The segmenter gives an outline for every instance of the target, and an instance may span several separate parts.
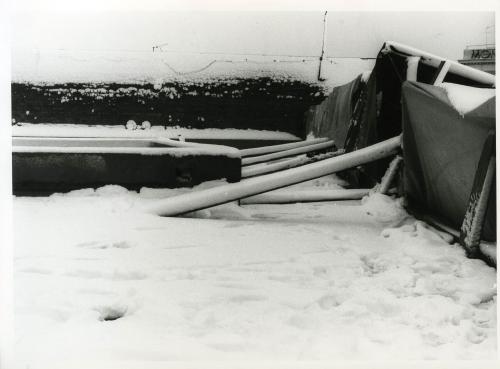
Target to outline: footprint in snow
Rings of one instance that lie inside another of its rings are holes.
[[[131,246],[128,242],[124,241],[110,242],[106,242],[90,241],[92,242],[87,242],[78,244],[75,246],[87,249],[111,249],[109,248],[126,249],[131,247]]]
[[[446,343],[447,343],[447,338],[435,332],[429,331],[430,332],[425,332],[421,334],[421,336],[424,342],[429,345],[434,347],[442,345]]]
[[[89,279],[93,279],[102,278],[104,274],[100,272],[95,270],[76,270],[68,272],[67,272],[63,275],[71,277],[76,277]]]
[[[487,337],[486,333],[482,330],[479,328],[473,327],[467,332],[466,337],[468,341],[474,344],[479,344],[483,342]]]
[[[97,279],[120,280],[124,281],[135,280],[142,280],[147,278],[149,275],[140,271],[128,270],[126,271],[116,270],[112,273],[104,273],[100,271],[96,270],[78,270],[67,272],[64,275],[71,277],[75,277],[89,279]]]
[[[102,306],[96,307],[95,309],[99,314],[98,320],[102,321],[113,321],[122,318],[126,315],[128,311],[128,307],[123,304],[112,304],[114,305]]]
[[[149,275],[140,271],[135,271],[131,270],[133,271],[114,271],[112,278],[114,280],[142,280],[147,278],[148,276]]]
[[[236,296],[232,296],[227,300],[230,302],[238,303],[255,302],[263,301],[268,300],[268,297],[263,295],[234,295]]]
[[[24,268],[18,269],[18,272],[27,273],[40,274],[44,275],[48,275],[52,274],[52,272],[51,270],[35,267],[28,267]]]
[[[325,295],[320,298],[317,302],[320,307],[324,310],[328,310],[335,307],[339,306],[341,303],[338,297],[333,295]]]

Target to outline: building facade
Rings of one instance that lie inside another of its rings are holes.
[[[459,60],[460,63],[495,75],[495,47],[494,43],[489,45],[475,45],[467,46],[464,51],[464,55],[463,59]]]

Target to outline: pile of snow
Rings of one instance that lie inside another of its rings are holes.
[[[460,245],[450,244],[440,233],[404,213],[399,200],[373,193],[363,201],[282,205],[254,205],[241,207],[233,203],[178,218],[164,218],[144,213],[140,210],[162,198],[225,183],[215,180],[193,189],[142,189],[138,194],[113,185],[36,198],[20,197],[14,198],[16,363],[22,368],[74,367],[75,363],[83,367],[137,367],[152,362],[254,360],[271,362],[317,360],[372,359],[496,359],[496,272],[481,261],[467,259]],[[334,188],[341,182],[331,176],[309,184],[309,190]]]
[[[496,89],[478,88],[450,83],[442,83],[438,85],[443,88],[444,88],[450,101],[456,110],[462,115],[463,115],[475,109],[490,99],[495,97],[496,93]]]
[[[403,207],[403,198],[395,199],[380,193],[372,193],[361,200],[363,210],[366,214],[374,217],[378,221],[386,225],[400,222],[405,220],[408,215]]]
[[[128,120],[125,126],[126,129],[129,130],[133,130],[137,129],[137,123],[133,120]]]

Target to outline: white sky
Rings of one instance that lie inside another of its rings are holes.
[[[178,51],[304,55],[319,55],[321,48],[323,11],[192,11],[138,10],[125,7],[111,11],[104,8],[98,10],[86,8],[82,9],[48,8],[37,10],[33,5],[17,9],[11,22],[12,29],[11,37],[13,49],[35,49],[150,50],[153,45],[168,43],[165,49]],[[494,24],[494,12],[362,12],[328,11],[327,56],[339,57],[346,56],[375,57],[384,40],[395,40],[452,59],[461,59],[464,47],[468,44],[485,43],[485,28]],[[487,37],[489,42],[494,41],[494,29],[489,28]]]

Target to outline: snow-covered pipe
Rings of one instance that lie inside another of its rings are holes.
[[[158,201],[154,206],[146,208],[147,212],[163,216],[174,216],[226,203],[243,198],[255,195],[317,178],[393,155],[397,152],[401,144],[401,135],[373,145],[336,157],[279,172],[247,179],[237,183],[233,183],[195,192],[188,193]]]
[[[151,140],[152,142],[163,145],[180,148],[187,148],[200,149],[204,149],[215,152],[224,152],[233,157],[240,157],[240,153],[239,150],[233,147],[229,146],[215,144],[188,142],[180,140],[173,140],[169,138],[163,137],[158,137]]]
[[[244,157],[260,155],[282,151],[310,145],[325,142],[329,140],[328,138],[318,138],[309,140],[290,143],[284,144],[273,145],[261,147],[245,149],[240,150],[241,157]]]
[[[12,151],[18,153],[63,153],[102,154],[128,154],[151,155],[170,155],[174,156],[199,155],[218,155],[236,158],[240,157],[239,150],[229,146],[180,142],[166,138],[151,139],[141,138],[96,138],[78,137],[74,138],[70,137],[24,137],[18,136],[12,138]],[[127,145],[123,145],[123,142],[138,143],[155,143],[163,146],[150,147]]]
[[[241,177],[244,178],[252,177],[257,175],[261,175],[278,171],[296,167],[317,161],[322,160],[333,157],[343,154],[346,151],[342,149],[335,152],[318,155],[312,157],[308,157],[304,155],[297,157],[276,162],[266,163],[262,163],[254,165],[242,167],[241,173]]]
[[[496,160],[495,156],[492,156],[489,161],[487,169],[479,196],[473,200],[472,207],[468,207],[467,209],[461,229],[461,238],[463,232],[464,238],[464,244],[469,252],[477,248],[481,240],[481,238],[484,222],[488,208],[490,192],[493,181],[495,176]],[[474,194],[474,186],[472,192]]]
[[[242,167],[241,172],[241,177],[246,178],[255,176],[274,172],[291,168],[306,164],[308,163],[308,158],[304,155],[280,161],[267,164],[263,163],[258,164],[244,167]]]
[[[281,151],[273,153],[257,156],[242,159],[242,165],[247,165],[264,162],[297,155],[312,152],[326,149],[334,147],[334,141],[326,141],[326,142],[315,144],[288,150]]]
[[[481,253],[485,256],[496,266],[497,264],[497,250],[496,243],[485,242],[481,242],[479,245],[479,249]]]
[[[427,214],[424,215],[420,214],[419,218],[423,220],[427,223],[449,234],[455,238],[455,239],[459,239],[460,235],[460,231],[449,226],[438,219],[434,217]],[[496,247],[496,243],[494,242],[481,241],[479,244],[479,248],[480,252],[484,255],[496,266],[497,264]]]
[[[386,172],[381,180],[380,186],[379,188],[379,192],[383,194],[387,194],[389,190],[391,184],[395,177],[401,163],[402,163],[403,159],[400,155],[397,155],[391,162]]]
[[[407,58],[407,71],[406,80],[409,81],[417,81],[418,64],[420,60],[420,56],[410,56],[408,57]]]
[[[289,191],[291,190],[276,192],[275,191],[245,198],[240,200],[240,204],[279,204],[305,202],[335,201],[342,200],[358,200],[369,194],[370,189],[351,189],[333,190],[305,190]]]
[[[421,58],[422,63],[438,68],[442,61],[449,61],[449,72],[453,73],[480,83],[487,84],[495,86],[495,76],[490,74],[456,62],[444,58],[394,41],[386,41],[384,45],[384,51],[396,52],[405,55],[422,57]]]

